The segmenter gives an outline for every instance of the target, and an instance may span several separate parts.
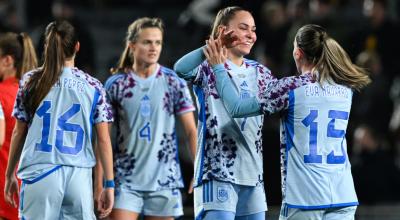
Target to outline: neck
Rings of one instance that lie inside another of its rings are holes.
[[[312,71],[315,66],[316,65],[310,64],[305,64],[300,68],[301,74],[303,74],[307,73],[312,72]]]
[[[157,63],[153,63],[155,64],[134,64],[132,68],[136,75],[137,75],[142,78],[147,78],[155,71],[157,67]],[[139,62],[134,62],[137,63]]]
[[[74,59],[69,59],[64,62],[64,67],[70,67],[71,68],[75,66]]]
[[[229,51],[228,52],[228,58],[230,61],[238,66],[241,66],[243,63],[243,56],[238,56],[234,54]]]
[[[12,70],[6,71],[5,72],[3,75],[3,78],[1,79],[5,80],[16,76],[16,70],[14,67]]]

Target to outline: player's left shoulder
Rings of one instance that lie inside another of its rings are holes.
[[[253,67],[257,69],[257,72],[264,74],[264,73],[271,74],[271,70],[269,68],[262,64],[254,60],[249,59],[245,58],[244,57],[244,62],[247,67]]]
[[[78,78],[85,81],[90,86],[97,88],[103,88],[103,86],[101,82],[96,78],[90,74],[82,70],[75,67],[71,69],[72,74],[77,78]]]

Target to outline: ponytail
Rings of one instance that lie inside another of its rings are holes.
[[[359,90],[369,84],[371,81],[365,70],[358,66],[352,63],[348,55],[340,45],[332,38],[329,37],[324,41],[323,46],[322,55],[314,68],[319,72],[319,80],[320,82],[332,80],[336,83],[345,85],[355,90]]]
[[[32,76],[26,86],[26,92],[27,90],[26,98],[24,99],[28,114],[33,115],[40,104],[52,87],[58,80],[60,77],[65,61],[75,55],[75,46],[78,41],[77,40],[74,28],[71,24],[65,21],[57,21],[49,24],[46,29],[46,38],[44,52],[44,62],[42,67],[34,74]]]
[[[131,68],[133,64],[133,60],[130,56],[129,42],[128,44],[127,42],[124,50],[119,59],[118,64],[116,68],[111,68],[111,73],[114,74],[120,72],[127,72],[127,69]]]
[[[348,55],[345,51],[333,38],[329,37],[324,28],[318,25],[308,24],[299,29],[295,37],[297,45],[303,51],[308,62],[314,65],[313,70],[318,72],[319,75],[318,80],[320,83],[333,81],[338,84],[344,85],[356,90],[359,90],[369,84],[371,80],[365,70],[352,63]]]
[[[13,58],[14,62],[14,67],[16,70],[16,78],[20,79],[23,74],[37,67],[37,62],[36,53],[32,43],[31,38],[27,34],[23,33],[19,34],[9,32],[0,36],[0,50],[2,55],[9,55]]]
[[[25,73],[37,67],[37,58],[36,54],[31,38],[25,33],[20,33],[19,36],[21,43],[23,49],[21,62],[17,65],[17,78],[20,79],[24,73]]]
[[[140,31],[146,28],[156,28],[160,29],[161,32],[164,33],[164,26],[162,20],[159,18],[154,18],[144,17],[136,20],[132,23],[129,25],[128,30],[126,34],[125,44],[125,48],[119,59],[118,64],[116,68],[111,68],[111,73],[114,74],[120,72],[124,72],[125,74],[128,70],[132,68],[134,62],[134,58],[130,50],[129,45],[132,41],[134,44],[139,36],[140,32]]]

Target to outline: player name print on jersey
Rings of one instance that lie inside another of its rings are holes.
[[[305,96],[317,96],[330,97],[335,96],[339,97],[348,98],[350,94],[348,89],[342,86],[332,85],[323,85],[322,87],[318,85],[307,85],[305,88]]]

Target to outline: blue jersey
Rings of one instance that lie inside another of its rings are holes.
[[[215,75],[207,61],[203,61],[196,69],[192,71],[193,76],[190,78],[187,73],[181,73],[183,77],[193,82],[198,101],[199,108],[198,137],[198,146],[195,167],[195,185],[201,184],[203,180],[209,180],[213,179],[242,185],[255,186],[263,181],[262,137],[262,132],[263,116],[248,117],[241,119],[233,119],[226,110],[219,96],[215,87]],[[238,66],[229,61],[224,66],[231,76],[230,80],[235,87],[234,92],[243,99],[251,97],[257,97],[265,92],[265,80],[266,72],[270,72],[267,68],[254,61],[245,59],[242,66]],[[198,53],[197,56],[202,55]]]
[[[177,116],[195,110],[189,91],[185,82],[181,79],[171,70],[158,65],[155,72],[146,79],[141,78],[132,72],[126,73],[122,73],[111,76],[106,83],[106,89],[112,105],[115,117],[115,125],[117,136],[116,146],[114,146],[114,159],[115,177],[117,186],[129,190],[152,191],[166,189],[183,187],[182,176],[179,163],[178,156],[177,138],[175,128],[175,120]]]
[[[95,158],[91,142],[93,125],[102,122],[108,122],[112,121],[112,115],[110,107],[106,102],[105,91],[99,81],[76,68],[64,68],[59,79],[52,87],[49,92],[41,102],[33,116],[29,115],[23,101],[26,93],[25,86],[32,75],[37,73],[35,70],[27,73],[20,82],[19,89],[14,107],[13,116],[17,119],[29,123],[28,131],[22,152],[18,170],[18,176],[22,179],[28,179],[33,178],[50,169],[56,165],[62,165],[91,168],[95,165]]]
[[[279,80],[270,75],[267,92],[257,99],[248,99],[244,102],[240,102],[238,97],[232,98],[233,86],[221,83],[227,80],[226,74],[219,74],[224,72],[223,65],[214,68],[218,74],[217,87],[225,102],[227,107],[234,116],[259,111],[260,107],[265,114],[271,114],[277,112],[282,112],[281,125],[281,147],[282,183],[283,203],[292,208],[309,209],[315,209],[346,206],[353,206],[358,204],[351,172],[351,168],[347,153],[347,148],[345,136],[351,107],[352,89],[331,82],[322,84],[316,81],[310,73],[299,76],[283,78]],[[251,103],[258,102],[260,106],[255,105]]]

